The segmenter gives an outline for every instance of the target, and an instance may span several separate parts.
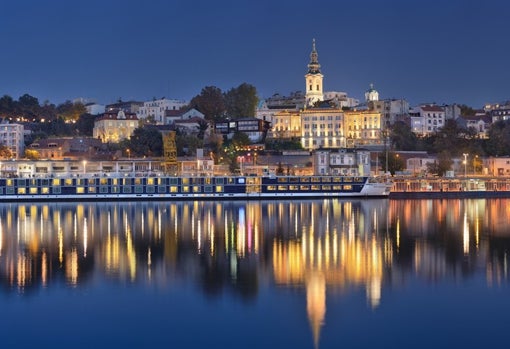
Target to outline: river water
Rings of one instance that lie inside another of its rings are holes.
[[[7,204],[0,205],[0,344],[4,348],[319,348],[453,348],[507,347],[507,327],[510,310],[509,268],[510,236],[510,201],[506,199],[414,200],[357,200],[192,202]]]

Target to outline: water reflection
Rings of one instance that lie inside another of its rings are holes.
[[[483,273],[490,287],[507,281],[510,240],[507,224],[510,220],[509,201],[504,199],[487,200],[419,200],[415,201],[363,200],[332,200],[288,202],[212,202],[166,203],[6,204],[0,206],[0,278],[4,291],[25,293],[64,282],[73,287],[97,280],[160,285],[167,287],[180,280],[191,281],[201,287],[205,295],[212,297],[228,291],[248,301],[255,298],[263,284],[270,283],[303,289],[306,293],[306,309],[316,347],[326,314],[326,293],[344,293],[361,288],[365,290],[368,305],[376,309],[382,301],[385,286],[398,287],[410,274],[432,282]]]

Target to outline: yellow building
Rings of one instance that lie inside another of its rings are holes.
[[[371,111],[346,111],[344,114],[344,120],[346,141],[348,147],[355,146],[372,145],[383,144],[382,131],[382,124],[381,115],[379,112]]]
[[[272,137],[277,139],[286,138],[301,138],[301,119],[300,112],[296,110],[283,110],[285,111],[280,111],[274,114],[274,124],[272,125],[271,134]]]
[[[119,111],[110,111],[106,112],[96,119],[94,124],[93,135],[94,138],[99,139],[104,143],[111,142],[116,143],[131,136],[133,132],[138,126],[138,119],[135,113],[128,113],[121,110]]]
[[[334,148],[345,147],[344,124],[343,126],[344,113],[341,109],[331,108],[313,108],[300,111],[301,126],[301,144],[305,149]]]

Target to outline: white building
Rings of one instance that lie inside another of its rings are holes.
[[[5,146],[9,148],[12,154],[12,158],[18,159],[24,156],[24,125],[19,124],[0,123],[0,144]]]
[[[142,106],[138,109],[137,114],[138,119],[144,119],[148,117],[153,117],[157,124],[165,124],[165,112],[168,110],[178,110],[183,107],[187,106],[187,102],[183,100],[169,99],[163,98],[161,99],[155,99],[151,101],[144,102]]]
[[[396,121],[403,120],[409,115],[409,103],[404,99],[383,99],[385,100],[370,101],[367,103],[369,110],[373,110],[381,113],[383,120],[383,125],[388,126],[393,125]]]
[[[112,111],[106,112],[97,118],[94,123],[93,133],[93,137],[100,140],[104,143],[111,142],[116,143],[122,140],[130,137],[138,126],[138,119],[135,113],[126,113],[122,110],[117,111]]]
[[[320,65],[318,61],[318,54],[316,50],[315,43],[315,39],[313,39],[313,44],[312,51],[310,55],[310,62],[308,65],[308,72],[305,76],[306,92],[306,106],[312,106],[316,102],[324,100],[323,89],[323,76],[320,70]]]
[[[379,95],[378,91],[374,89],[374,86],[371,82],[370,87],[365,93],[365,101],[367,102],[374,101],[378,101],[379,99]]]
[[[444,108],[434,105],[424,105],[414,109],[411,113],[411,127],[412,131],[417,135],[421,136],[425,136],[430,135],[435,133],[445,126],[445,112]]]
[[[321,175],[343,175],[364,176],[370,174],[370,151],[362,149],[357,149],[351,148],[349,149],[343,148],[339,149],[317,150],[314,154],[314,173]]]
[[[106,109],[106,106],[104,105],[99,104],[95,103],[88,103],[90,104],[86,104],[85,107],[87,111],[87,113],[93,115],[97,115],[105,113]]]
[[[174,123],[175,122],[186,120],[195,119],[204,119],[205,115],[199,111],[193,108],[186,111],[184,110],[166,110],[164,116],[164,124],[170,125]]]
[[[324,100],[329,100],[333,103],[339,108],[341,109],[345,107],[349,108],[353,108],[359,105],[359,100],[351,97],[348,97],[347,93],[343,92],[335,91],[327,91],[329,92],[324,92]]]

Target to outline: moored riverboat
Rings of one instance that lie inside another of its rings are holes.
[[[393,185],[389,197],[393,199],[416,199],[427,198],[431,199],[450,198],[493,198],[510,197],[510,178],[500,177],[456,177],[452,178],[430,177],[423,178],[409,177],[395,177],[392,181]]]
[[[221,199],[272,199],[354,197],[388,197],[391,185],[384,181],[379,181],[367,176],[203,176],[173,176],[161,174],[143,175],[131,175],[104,174],[100,175],[71,175],[30,178],[0,178],[0,202],[17,201],[102,200],[194,200]]]

